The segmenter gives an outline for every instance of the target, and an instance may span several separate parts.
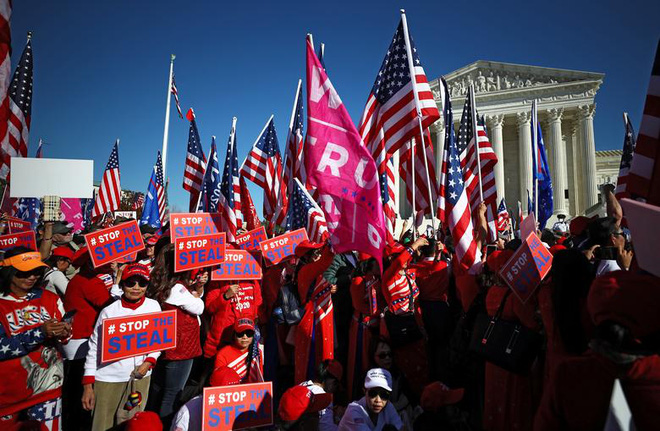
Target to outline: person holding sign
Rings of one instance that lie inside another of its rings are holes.
[[[128,419],[136,413],[144,410],[148,398],[151,370],[161,352],[151,353],[147,355],[140,355],[105,363],[101,362],[98,345],[102,342],[99,337],[104,319],[145,314],[162,311],[157,301],[144,297],[150,277],[146,266],[139,264],[130,264],[124,270],[119,284],[123,292],[122,297],[102,310],[89,340],[89,350],[86,358],[83,382],[84,388],[82,403],[84,409],[93,411],[92,431],[104,431],[117,425],[123,420]],[[124,346],[123,342],[121,348],[130,349],[131,343],[129,338]],[[108,329],[121,335],[122,327]],[[132,344],[144,342],[137,338]]]
[[[63,309],[61,301],[57,295],[41,288],[41,282],[46,265],[41,260],[40,253],[19,247],[6,251],[0,272],[0,366],[2,370],[2,383],[0,387],[0,416],[3,416],[3,427],[9,429],[18,422],[20,416],[24,415],[33,420],[37,420],[49,429],[58,430],[61,411],[61,400],[63,373],[63,362],[58,348],[71,334],[71,324],[62,321]]]
[[[176,348],[165,351],[155,370],[150,396],[150,409],[156,410],[163,419],[169,416],[174,412],[174,407],[178,397],[190,375],[194,358],[202,354],[200,338],[200,316],[204,310],[204,302],[201,298],[203,294],[205,282],[190,282],[191,274],[195,279],[198,273],[202,273],[202,280],[208,280],[208,269],[198,270],[176,273],[174,266],[174,244],[168,244],[159,251],[151,276],[151,281],[147,294],[151,298],[155,299],[160,303],[163,310],[175,310],[177,314],[176,320],[177,325]]]
[[[223,347],[218,353],[215,359],[214,368],[225,367],[231,367],[241,377],[241,383],[256,383],[264,381],[263,374],[263,347],[257,342],[255,342],[255,326],[252,320],[245,318],[239,318],[235,323],[233,327],[234,331],[234,342],[230,345]]]

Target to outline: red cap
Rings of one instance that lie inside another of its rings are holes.
[[[592,284],[588,295],[587,306],[592,319],[596,325],[606,321],[616,322],[628,328],[634,337],[640,338],[660,331],[660,284],[660,278],[650,275],[637,274],[626,271],[614,271],[596,278]]]
[[[156,245],[156,244],[161,237],[160,235],[153,235],[146,239],[145,244],[145,245],[152,246]]]
[[[240,318],[235,321],[235,322],[233,327],[235,332],[241,332],[247,330],[254,330],[255,328],[253,320],[246,318]]]
[[[435,382],[428,385],[424,389],[420,401],[420,406],[426,411],[434,412],[443,406],[455,404],[459,402],[463,398],[464,392],[463,388],[452,389],[440,382]]]
[[[212,387],[223,386],[228,386],[235,385],[239,384],[241,379],[234,369],[225,366],[216,368],[211,374],[209,382]]]
[[[131,264],[126,266],[123,270],[121,280],[123,281],[133,276],[138,276],[143,278],[149,282],[150,277],[149,268],[145,265],[137,263]]]
[[[560,251],[565,250],[568,248],[560,244],[555,244],[554,246],[550,247],[549,251],[553,256]]]
[[[163,425],[159,417],[155,412],[147,411],[143,411],[135,414],[135,416],[126,422],[124,430],[127,431],[163,431]]]
[[[573,236],[580,236],[584,231],[587,227],[589,223],[597,218],[597,216],[590,218],[583,216],[578,216],[571,220],[569,227],[570,234]]]
[[[74,256],[74,252],[73,251],[70,247],[66,246],[60,246],[55,248],[52,252],[52,256],[55,257],[62,257],[67,258],[70,260],[72,260]]]
[[[296,257],[301,258],[309,251],[318,249],[323,247],[324,243],[315,243],[308,240],[303,241],[296,247],[295,252]]]
[[[83,266],[90,258],[90,256],[88,250],[88,246],[87,248],[86,246],[81,248],[75,252],[72,258],[72,262],[73,266],[79,268]]]
[[[341,380],[343,375],[343,367],[339,361],[334,359],[330,359],[327,363],[326,369],[328,373],[329,373],[338,380]]]
[[[487,258],[486,263],[490,270],[496,273],[500,271],[500,270],[513,255],[514,251],[507,249],[503,250],[496,250],[492,252]]]
[[[327,393],[315,394],[308,388],[301,386],[293,386],[283,393],[279,406],[278,414],[283,421],[297,421],[303,414],[308,413],[317,412],[327,407],[332,400],[332,395]]]

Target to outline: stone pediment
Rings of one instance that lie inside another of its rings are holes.
[[[474,84],[475,93],[480,95],[516,92],[553,87],[557,88],[565,85],[588,84],[596,91],[604,78],[604,74],[599,73],[514,64],[479,60],[446,75],[445,76],[452,98],[464,96],[470,84]]]

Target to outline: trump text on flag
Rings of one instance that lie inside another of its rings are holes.
[[[31,229],[31,223],[23,220],[9,217],[7,223],[9,229],[9,233],[13,234],[30,231]]]
[[[145,248],[137,221],[134,220],[84,235],[88,246],[90,255],[95,268],[110,262],[116,261],[126,256],[139,252]]]
[[[260,254],[256,254],[259,258],[255,258],[252,253],[245,250],[227,250],[224,261],[211,273],[211,280],[260,280],[262,276],[261,259]]]
[[[284,259],[295,254],[295,247],[303,241],[308,240],[307,231],[303,228],[286,233],[277,237],[263,241],[260,245],[265,263],[268,266],[274,265],[280,262]]]
[[[272,382],[257,383],[218,387],[204,388],[203,397],[202,431],[212,430],[217,431],[234,430],[271,425],[273,421],[272,388]]]
[[[20,246],[26,247],[32,250],[37,250],[35,234],[33,231],[27,231],[14,234],[4,235],[0,236],[0,251],[7,251],[7,250],[15,247]]]
[[[552,255],[541,242],[536,233],[531,233],[500,271],[500,275],[520,299],[523,303],[527,301],[541,281],[547,274],[550,270],[552,263]]]
[[[103,363],[169,349],[176,347],[176,310],[170,310],[161,312],[105,319],[102,324],[101,357]]]
[[[267,239],[266,233],[264,227],[261,227],[236,237],[236,243],[240,249],[244,250],[253,251],[259,251],[261,242]]]
[[[220,264],[225,261],[226,233],[215,233],[217,234],[197,236],[189,238],[179,238],[175,240],[175,272],[180,272],[198,268],[213,266]]]
[[[197,213],[174,213],[170,215],[171,231],[171,241],[173,242],[179,238],[216,234],[220,232],[222,224],[221,214]]]

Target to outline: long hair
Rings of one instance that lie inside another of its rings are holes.
[[[174,244],[167,244],[161,248],[156,257],[153,270],[152,270],[150,282],[147,291],[147,296],[158,301],[161,304],[165,302],[170,295],[171,290],[174,285],[178,283],[185,283],[185,276],[188,272],[184,272],[177,274],[174,270]]]
[[[0,268],[0,294],[7,295],[10,291],[11,281],[18,271],[17,269],[12,266],[4,266]],[[4,259],[10,258],[14,256],[29,252],[35,251],[23,246],[17,246],[6,251],[4,255]],[[39,280],[35,285],[35,287],[40,284],[41,280]]]

